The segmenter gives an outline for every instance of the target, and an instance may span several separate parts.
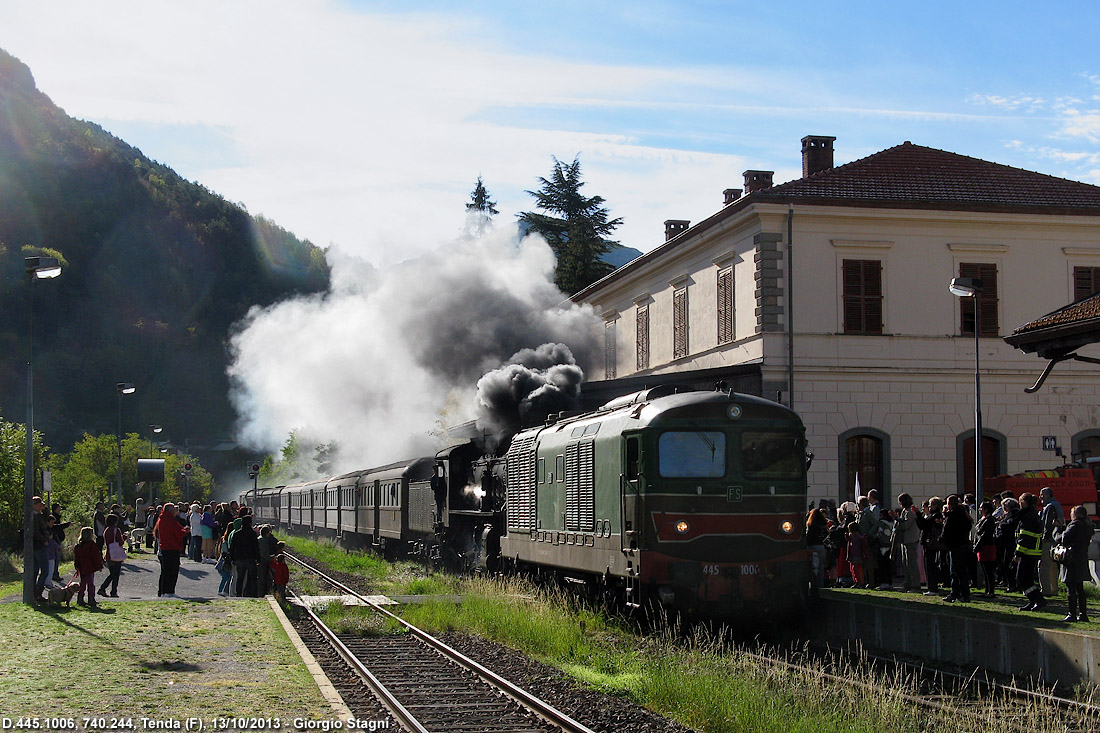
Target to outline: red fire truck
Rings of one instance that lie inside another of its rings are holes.
[[[1098,497],[1096,476],[1100,473],[1100,457],[1076,465],[1072,464],[1048,470],[1027,471],[1019,474],[990,477],[984,480],[983,488],[985,497],[990,499],[994,494],[1009,490],[1017,499],[1024,493],[1031,493],[1037,496],[1042,488],[1049,487],[1053,490],[1055,498],[1063,507],[1067,517],[1074,506],[1083,504],[1087,509],[1090,516],[1097,516]]]

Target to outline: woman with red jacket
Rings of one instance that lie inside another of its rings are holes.
[[[179,599],[175,592],[180,564],[180,557],[184,548],[184,537],[187,532],[177,519],[178,511],[175,505],[166,502],[154,529],[154,533],[159,543],[161,570],[158,588],[158,595],[173,599]]]

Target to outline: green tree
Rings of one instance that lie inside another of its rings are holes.
[[[478,237],[484,234],[491,226],[492,217],[500,213],[496,208],[496,202],[492,201],[489,193],[483,183],[482,178],[479,174],[475,188],[470,195],[470,202],[466,204],[467,215],[466,230],[468,236]]]
[[[18,544],[19,532],[23,526],[26,432],[24,424],[8,422],[0,418],[0,548],[6,549]],[[48,448],[42,444],[41,434],[35,431],[34,436],[34,460],[36,468],[45,465]]]
[[[586,197],[580,192],[583,184],[579,159],[575,157],[572,163],[564,164],[556,158],[549,178],[539,177],[541,188],[537,191],[526,191],[535,198],[536,206],[544,212],[522,212],[518,217],[529,231],[538,233],[546,239],[557,257],[555,282],[562,291],[571,295],[611,272],[614,268],[601,258],[619,244],[607,238],[622,222],[620,216],[611,220],[609,210],[604,206],[605,200],[599,196]]]
[[[123,505],[132,508],[138,495],[148,501],[151,488],[153,497],[165,501],[194,500],[203,501],[212,494],[213,478],[192,456],[184,454],[160,454],[155,443],[134,433],[129,433],[122,440],[122,467]],[[89,509],[98,501],[115,502],[118,464],[118,446],[115,436],[108,434],[95,435],[85,434],[70,453],[51,457],[50,467],[53,471],[54,498],[72,511],[74,518],[90,515]],[[155,457],[165,459],[165,480],[150,487],[146,482],[139,486],[137,479],[137,460]],[[187,464],[191,464],[189,484],[184,469]]]
[[[280,452],[282,458],[278,460],[271,456],[266,456],[259,472],[259,485],[289,485],[332,475],[333,460],[338,448],[336,441],[316,446],[306,444],[296,430],[291,432]]]

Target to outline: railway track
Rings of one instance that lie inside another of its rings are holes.
[[[309,608],[303,607],[318,632],[372,692],[389,716],[406,730],[418,733],[440,732],[501,733],[542,733],[550,731],[573,733],[595,733],[589,728],[370,600],[344,584],[298,558],[287,554],[293,562],[345,594],[356,597],[370,609],[404,627],[408,633],[367,637],[335,634]]]

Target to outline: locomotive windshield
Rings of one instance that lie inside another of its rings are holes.
[[[662,433],[658,441],[658,450],[659,472],[663,478],[724,477],[726,473],[726,437],[724,433],[713,431],[674,431]]]
[[[800,478],[805,464],[805,451],[803,445],[803,437],[797,433],[785,431],[744,431],[741,436],[742,469],[745,476],[772,478]]]

